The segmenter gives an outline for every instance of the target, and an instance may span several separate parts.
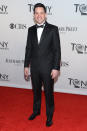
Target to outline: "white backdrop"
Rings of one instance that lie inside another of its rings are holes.
[[[48,18],[47,20],[49,23],[57,25],[59,29],[61,45],[62,61],[61,68],[61,72],[60,76],[58,80],[55,84],[55,91],[59,92],[63,92],[81,94],[87,94],[87,72],[86,68],[87,64],[87,15],[87,0],[67,0],[67,2],[63,0],[60,1],[56,0],[12,0],[0,0],[0,85],[3,86],[7,86],[21,88],[26,88],[31,89],[31,81],[26,82],[24,79],[24,64],[25,48],[26,44],[28,27],[32,26],[34,24],[33,19],[33,5],[38,2],[42,2],[46,6],[47,10]]]

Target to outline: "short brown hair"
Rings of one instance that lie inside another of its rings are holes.
[[[34,5],[34,9],[33,10],[35,14],[35,9],[38,7],[42,7],[43,8],[45,13],[46,13],[46,9],[45,5],[41,3],[38,3]]]

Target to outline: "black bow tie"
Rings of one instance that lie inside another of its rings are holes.
[[[42,25],[36,25],[36,28],[44,28],[44,24]]]

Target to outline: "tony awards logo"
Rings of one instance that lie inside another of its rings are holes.
[[[79,12],[82,14],[80,15],[87,15],[87,5],[83,4],[74,4],[75,8],[75,11],[76,13]]]
[[[8,50],[9,49],[8,46],[8,42],[4,41],[3,41],[1,42],[0,43],[0,49],[4,50]]]
[[[79,54],[87,54],[87,45],[83,45],[78,43],[71,43],[72,47],[72,51],[75,51]]]
[[[0,14],[8,14],[7,10],[8,6],[6,5],[0,5]]]
[[[74,88],[82,88],[87,89],[87,81],[83,82],[85,81],[77,79],[69,78],[68,77],[69,83],[69,85],[72,86],[73,84]]]
[[[52,15],[52,6],[50,6],[46,5],[45,8],[46,6],[46,10],[48,15]],[[34,5],[32,4],[28,4],[28,8],[29,12],[33,12]]]
[[[8,74],[4,74],[0,73],[0,81],[9,81],[9,77]]]

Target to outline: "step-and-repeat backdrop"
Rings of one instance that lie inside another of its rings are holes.
[[[60,76],[54,87],[55,91],[60,92],[64,92],[80,94],[87,94],[87,0],[66,0],[68,1],[60,0],[62,1],[54,0],[0,0],[0,85],[3,86],[7,86],[21,88],[25,88],[30,89],[32,88],[31,84],[31,80],[29,81],[28,82],[24,80],[24,66],[25,48],[26,44],[28,27],[32,26],[34,24],[33,19],[33,10],[34,4],[38,2],[42,2],[46,6],[48,18],[47,21],[50,23],[58,26],[60,35],[61,47],[62,58],[61,65],[61,71]]]

